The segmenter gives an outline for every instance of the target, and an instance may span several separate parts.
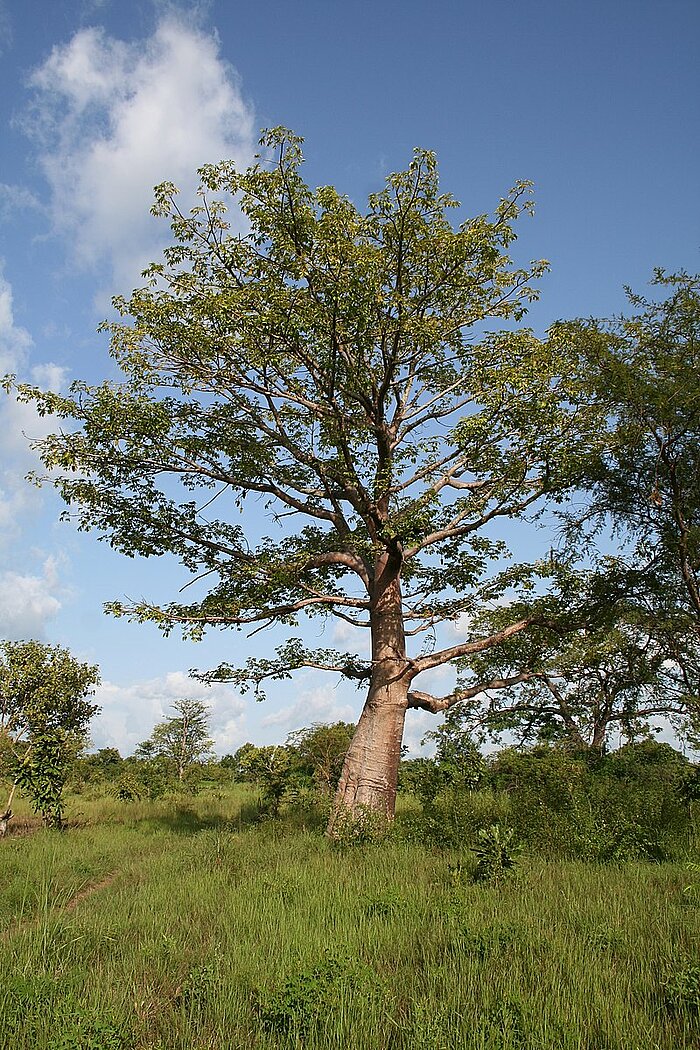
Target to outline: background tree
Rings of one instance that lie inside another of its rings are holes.
[[[536,626],[464,661],[457,690],[470,695],[456,716],[469,731],[498,739],[505,733],[524,744],[555,743],[573,751],[591,749],[604,752],[614,731],[631,740],[650,735],[653,720],[660,716],[682,717],[686,708],[681,698],[669,687],[668,651],[662,639],[649,630],[649,608],[640,571],[620,572],[617,557],[595,569],[576,569],[566,564],[551,565],[547,570],[553,583],[547,595],[514,601],[507,607],[483,612],[476,623],[481,630],[495,632],[514,617],[538,617],[543,626]],[[479,684],[487,680],[500,681],[504,687],[483,692]]]
[[[80,528],[98,528],[116,548],[130,555],[176,554],[195,579],[211,584],[200,600],[166,605],[112,603],[110,611],[198,636],[209,626],[295,625],[300,615],[331,617],[368,631],[367,645],[356,654],[311,649],[297,637],[280,647],[275,659],[251,661],[243,669],[224,664],[209,676],[242,684],[287,677],[300,666],[328,669],[367,686],[367,697],[338,787],[337,812],[368,807],[392,817],[405,715],[410,706],[442,711],[449,700],[413,688],[418,675],[529,628],[529,619],[511,622],[494,635],[441,644],[437,629],[506,586],[520,570],[501,573],[507,549],[492,537],[495,523],[529,514],[545,496],[561,493],[580,476],[581,431],[592,429],[568,382],[570,370],[554,342],[540,342],[527,330],[494,333],[495,322],[521,320],[545,264],[516,268],[508,255],[520,212],[531,210],[528,183],[519,183],[494,212],[451,225],[456,200],[440,192],[434,154],[417,149],[408,170],[391,175],[362,212],[330,186],[312,191],[302,179],[300,140],[280,128],[263,137],[267,159],[240,173],[230,161],[201,168],[200,204],[187,215],[179,210],[174,185],[159,186],[154,212],[170,219],[175,242],[147,272],[148,285],[114,304],[128,321],[107,325],[124,383],[74,384],[67,397],[20,385],[18,395],[71,425],[36,445]],[[259,517],[246,512],[255,495],[280,527],[277,537],[259,539]],[[234,197],[244,216],[247,233],[230,231],[221,199]]]
[[[293,752],[296,766],[310,777],[315,785],[328,794],[335,790],[341,775],[345,758],[355,732],[355,725],[341,721],[331,724],[315,724],[291,734],[287,739],[287,745]]]
[[[595,538],[611,518],[621,547],[614,571],[627,582],[628,600],[636,604],[639,628],[666,654],[666,676],[658,691],[665,691],[671,705],[681,703],[688,717],[696,719],[700,703],[700,384],[700,277],[656,271],[652,284],[666,296],[660,299],[646,298],[627,291],[634,313],[611,321],[578,321],[557,326],[557,338],[570,347],[572,360],[577,359],[611,431],[589,481],[590,496],[582,514],[568,514],[569,538],[579,543],[582,532]]]
[[[195,763],[203,761],[212,756],[213,741],[209,737],[209,709],[203,701],[182,699],[171,705],[177,714],[156,725],[149,739],[138,746],[137,756],[148,759],[161,756],[173,765],[180,783],[184,780],[188,771]]]
[[[476,618],[481,632],[495,632],[514,617],[531,617],[536,608],[553,629],[533,628],[469,659],[463,688],[490,678],[512,681],[507,689],[476,695],[462,715],[466,725],[513,733],[524,743],[546,740],[601,750],[614,729],[630,740],[650,732],[650,718],[665,716],[694,740],[700,709],[700,397],[697,379],[700,367],[700,283],[697,277],[656,272],[653,284],[668,294],[659,302],[628,293],[635,313],[612,321],[576,321],[556,325],[550,336],[570,348],[570,360],[598,406],[609,435],[592,449],[584,491],[564,515],[563,549],[545,570],[557,583],[547,598],[520,595],[508,608],[488,610]],[[587,552],[588,563],[573,556],[571,550]]]
[[[98,667],[77,661],[68,650],[34,641],[0,641],[0,754],[4,759],[4,769],[13,782],[3,818],[5,826],[11,815],[12,800],[17,785],[27,790],[33,806],[48,825],[60,827],[62,823],[62,791],[72,762],[84,745],[90,720],[99,708],[89,700],[99,680]]]

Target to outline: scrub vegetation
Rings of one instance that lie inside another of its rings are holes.
[[[120,784],[146,760],[123,760],[114,752],[78,760],[66,798],[67,831],[45,830],[21,803],[3,847],[3,886],[0,898],[0,1046],[16,1050],[331,1047],[385,1048],[667,1050],[696,1046],[700,1035],[700,838],[697,833],[699,770],[666,745],[647,740],[595,761],[544,747],[475,760],[468,778],[446,748],[434,758],[402,762],[397,817],[387,837],[360,836],[355,823],[346,842],[323,836],[333,793],[308,760],[314,735],[327,745],[352,727],[314,727],[277,750],[286,761],[285,787],[270,805],[268,749],[247,745],[234,756],[201,766],[196,791],[173,772],[162,797],[125,800]]]

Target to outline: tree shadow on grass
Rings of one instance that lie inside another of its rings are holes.
[[[206,830],[218,830],[225,829],[230,831],[241,830],[259,825],[263,818],[259,804],[253,803],[244,804],[233,817],[230,812],[223,809],[202,814],[186,804],[178,803],[166,812],[155,815],[149,815],[143,822],[153,827],[167,830],[184,836],[193,835]]]

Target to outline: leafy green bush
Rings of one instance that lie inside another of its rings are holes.
[[[4,981],[0,996],[0,1018],[2,1022],[1,1034],[10,1040],[2,1045],[11,1046],[20,1036],[26,1041],[21,1045],[27,1045],[28,1037],[47,1050],[125,1050],[129,1044],[121,1027],[112,1017],[87,1006],[77,993],[74,981],[54,980],[47,976],[39,975],[29,977],[18,974],[9,976]]]
[[[506,795],[489,790],[469,791],[452,786],[441,790],[431,801],[423,804],[422,811],[398,820],[397,829],[402,836],[409,841],[429,843],[441,849],[468,849],[476,839],[479,831],[493,824],[510,821],[511,811],[510,801]]]
[[[511,874],[516,864],[521,847],[515,840],[515,833],[513,829],[498,824],[494,824],[479,831],[477,838],[477,845],[471,848],[478,858],[477,868],[474,876],[476,881],[498,883]]]
[[[506,793],[510,803],[511,819],[522,841],[531,849],[544,855],[615,862],[637,859],[661,860],[681,854],[692,831],[692,819],[684,793],[690,765],[682,756],[667,745],[650,740],[628,745],[604,758],[585,753],[572,754],[557,748],[539,747],[526,751],[504,750],[492,761],[490,775],[492,785]]]
[[[361,987],[365,996],[371,996],[375,990],[374,974],[366,968],[327,950],[320,964],[310,969],[303,970],[289,977],[278,991],[271,993],[258,992],[254,998],[254,1010],[264,1031],[283,1039],[302,1040],[314,1029],[319,1027],[331,1009],[339,1007],[353,988]]]
[[[663,986],[663,996],[664,1004],[670,1012],[677,1013],[700,1014],[700,965],[690,965],[672,972],[666,977]]]

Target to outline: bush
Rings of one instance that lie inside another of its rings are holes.
[[[478,858],[478,865],[474,876],[476,881],[499,883],[512,872],[516,864],[521,848],[516,842],[514,830],[499,824],[494,824],[478,832],[477,845],[471,848]]]
[[[397,819],[397,833],[406,840],[426,843],[441,849],[467,849],[476,841],[479,831],[495,823],[509,822],[511,813],[510,799],[503,793],[497,793],[490,790],[467,791],[452,787],[442,789],[430,802],[424,803],[420,812],[403,815]]]
[[[606,861],[623,861],[635,859],[663,860],[682,851],[692,830],[688,803],[684,795],[688,781],[689,762],[667,745],[650,740],[628,745],[601,759],[585,753],[571,754],[556,748],[538,747],[528,751],[504,750],[491,763],[490,779],[493,785],[506,793],[510,803],[512,821],[526,846],[545,855]]]
[[[480,790],[472,790],[476,768],[468,748],[464,753],[467,769],[462,774],[451,759],[443,768],[437,760],[416,759],[404,764],[403,783],[422,803],[422,812],[399,823],[406,838],[429,842],[441,848],[472,848],[481,832],[493,825],[509,824],[516,828],[519,840],[530,850],[546,856],[615,862],[639,859],[658,861],[683,855],[693,834],[693,811],[700,781],[699,770],[668,745],[651,740],[628,745],[607,756],[585,751],[575,753],[556,747],[540,745],[528,750],[506,748],[490,760]]]

